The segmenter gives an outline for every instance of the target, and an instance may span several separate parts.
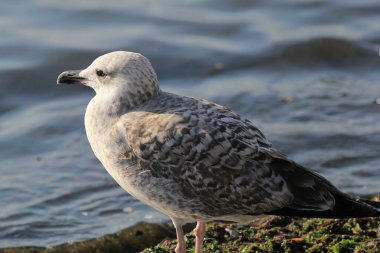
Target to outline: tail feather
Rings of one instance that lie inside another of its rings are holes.
[[[352,218],[375,217],[380,217],[380,202],[378,202],[362,199],[354,199],[348,196],[342,195],[337,195],[339,196],[334,196],[336,200],[336,203],[333,209],[329,210],[315,210],[317,211],[309,210],[305,210],[295,209],[290,207],[286,207],[266,213],[272,215],[291,216],[313,218]]]
[[[286,206],[279,209],[268,212],[268,214],[288,216],[292,216],[316,218],[348,218],[371,217],[380,217],[380,202],[378,202],[352,197],[340,191],[326,179],[317,173],[298,164],[280,155],[271,154],[272,159],[269,165],[275,171],[285,179],[288,188],[294,197],[293,201]]]

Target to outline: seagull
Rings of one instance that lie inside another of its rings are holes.
[[[155,71],[147,58],[138,53],[123,51],[116,51],[98,57],[85,70],[67,71],[59,74],[57,84],[77,84],[91,87],[97,93],[88,104],[85,115],[85,129],[90,144],[95,155],[118,184],[131,195],[170,217],[176,230],[177,240],[176,253],[184,253],[186,248],[182,226],[187,223],[197,222],[195,229],[195,253],[201,253],[206,222],[218,220],[244,223],[263,215],[336,218],[363,217],[380,217],[380,203],[350,196],[342,192],[326,179],[317,173],[291,160],[275,148],[251,121],[224,106],[200,99],[178,95],[161,90]]]

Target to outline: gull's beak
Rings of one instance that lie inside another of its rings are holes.
[[[71,70],[69,71],[65,71],[58,76],[57,80],[57,84],[84,84],[87,80],[86,78],[78,76],[81,71],[82,70]]]

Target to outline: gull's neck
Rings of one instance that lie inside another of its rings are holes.
[[[156,96],[161,92],[157,85],[156,89],[147,90],[126,88],[124,89],[115,89],[103,90],[97,91],[96,95],[91,102],[93,102],[97,112],[104,116],[113,117],[117,117],[139,106],[139,105]]]

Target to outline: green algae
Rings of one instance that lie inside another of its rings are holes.
[[[214,252],[218,253],[235,252],[240,252],[244,253],[253,252],[260,252],[309,253],[373,253],[380,252],[380,218],[352,219],[311,219],[280,217],[272,217],[270,218],[260,218],[248,225],[224,224],[213,223],[208,224],[204,242],[204,252]],[[174,252],[176,241],[167,238],[159,244],[143,251],[143,253],[165,253]],[[194,235],[192,232],[186,235],[187,252],[194,252]]]
[[[354,251],[356,245],[355,241],[351,240],[343,240],[339,242],[331,247],[331,249],[333,253],[349,253]]]

